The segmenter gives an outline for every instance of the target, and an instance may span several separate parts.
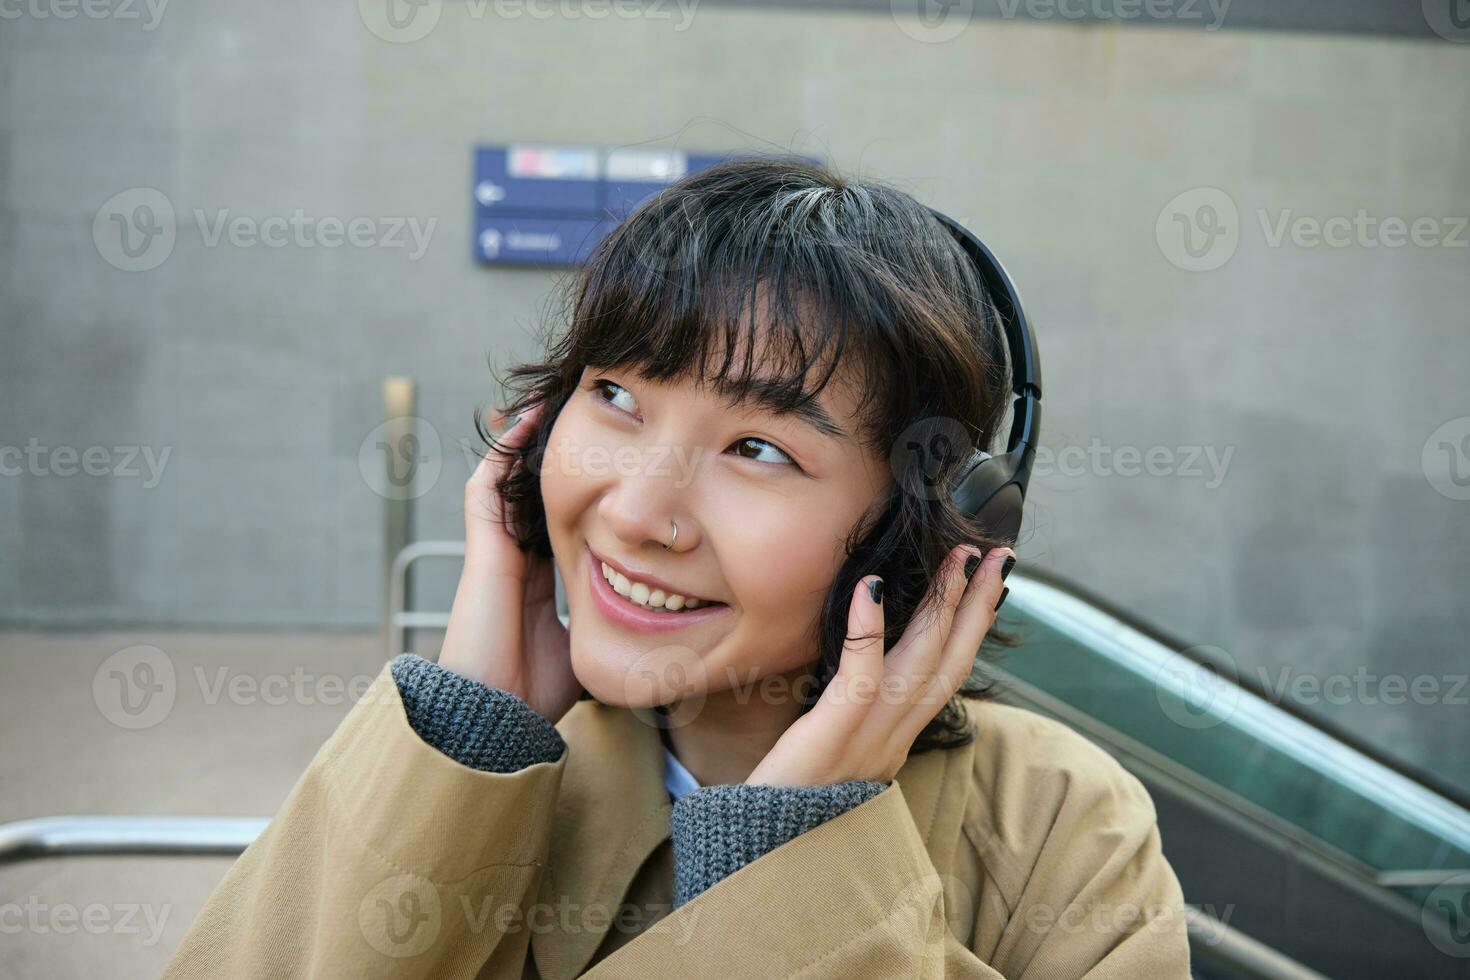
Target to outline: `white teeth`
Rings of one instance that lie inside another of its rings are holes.
[[[603,575],[618,594],[641,606],[658,611],[671,612],[696,609],[705,604],[703,600],[687,597],[674,593],[666,593],[661,589],[655,589],[644,583],[631,581],[625,576],[614,570],[607,563],[601,562]]]

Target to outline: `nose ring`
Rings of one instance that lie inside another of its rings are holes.
[[[666,551],[671,549],[676,541],[678,532],[677,523],[671,519],[671,523],[673,526],[673,538],[670,543],[664,546]]]

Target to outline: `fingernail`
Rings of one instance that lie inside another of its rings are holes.
[[[968,581],[981,562],[981,557],[977,555],[971,555],[966,561],[963,571],[964,578]]]
[[[868,583],[868,587],[872,601],[876,604],[881,604],[884,585],[883,580],[881,578],[872,580]]]
[[[1000,578],[1004,581],[1015,565],[1017,560],[1015,556],[1011,555],[1006,558],[1002,566]]]
[[[1007,597],[1010,589],[1006,586],[1003,590],[994,608],[996,612],[1001,608]]]

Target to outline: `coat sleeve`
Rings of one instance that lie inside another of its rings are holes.
[[[528,951],[530,930],[504,928],[533,901],[545,863],[555,803],[566,764],[565,744],[551,722],[513,694],[473,681],[409,654],[386,665],[312,761],[268,826],[231,867],[175,951],[163,975],[168,980],[251,977],[521,978]]]
[[[1109,775],[1071,783],[1056,807],[1045,805],[1027,829],[1041,842],[1016,904],[974,901],[954,877],[938,874],[897,780],[854,807],[813,826],[718,879],[584,974],[597,980],[668,975],[837,980],[852,977],[917,977],[923,980],[1073,980],[1188,980],[1190,973],[1182,894],[1161,850],[1152,806],[1141,786]],[[975,921],[968,947],[954,935],[966,916]]]

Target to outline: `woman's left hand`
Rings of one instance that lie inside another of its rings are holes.
[[[916,616],[886,658],[883,647],[884,614],[882,605],[872,601],[868,584],[879,577],[867,576],[859,582],[850,601],[847,637],[837,671],[814,706],[797,720],[785,732],[745,782],[772,785],[822,785],[860,779],[890,782],[905,762],[912,743],[969,675],[980,643],[993,624],[1002,590],[1002,565],[1015,552],[1005,547],[991,549],[967,582],[963,575],[964,562],[981,550],[967,544],[950,552],[936,581],[944,596],[931,616]]]

